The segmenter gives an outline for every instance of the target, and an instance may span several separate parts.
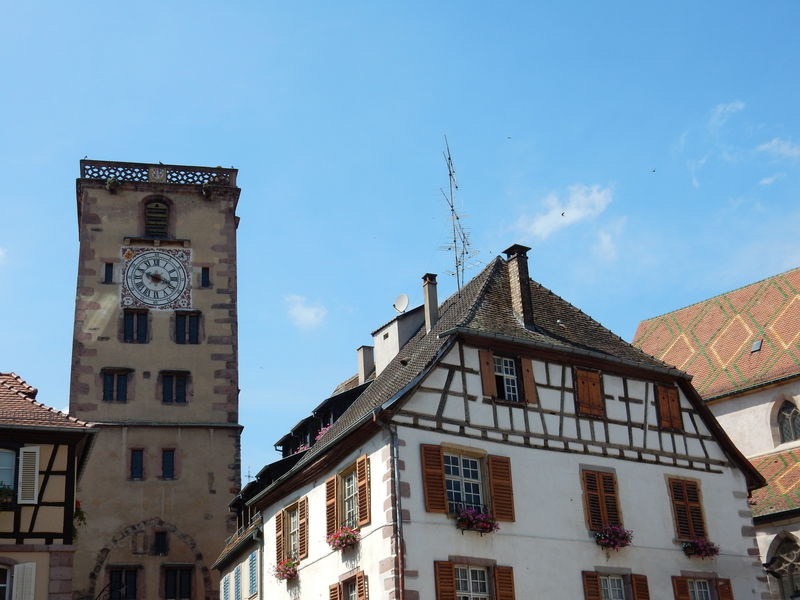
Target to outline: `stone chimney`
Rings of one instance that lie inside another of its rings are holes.
[[[516,243],[504,251],[507,257],[507,261],[511,296],[513,310],[516,316],[521,319],[526,328],[533,327],[533,311],[527,253],[531,248]]]
[[[439,318],[436,274],[427,273],[422,277],[423,281],[424,311],[426,332],[430,332],[435,325]]]
[[[367,376],[375,369],[374,354],[374,347],[372,346],[363,345],[357,349],[358,361],[358,383],[363,384],[366,380]]]

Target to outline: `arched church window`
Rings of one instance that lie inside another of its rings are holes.
[[[793,538],[788,537],[781,541],[773,556],[765,566],[768,573],[780,580],[780,585],[782,594],[780,597],[784,600],[789,600],[800,596],[800,547]]]
[[[780,409],[778,415],[778,424],[782,443],[798,439],[800,439],[800,411],[793,403],[786,401]]]
[[[145,206],[145,237],[164,238],[168,237],[169,207],[167,203],[163,200],[158,199],[148,201]]]

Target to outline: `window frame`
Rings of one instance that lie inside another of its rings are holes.
[[[107,567],[109,591],[108,596],[109,600],[135,600],[139,594],[138,574],[139,570],[139,566],[112,566]],[[114,588],[114,583],[115,573],[119,573],[120,577],[121,588]],[[129,575],[132,581],[134,594],[131,598],[128,594],[128,588],[130,584]],[[124,593],[120,593],[124,588]]]
[[[309,537],[308,518],[308,496],[303,496],[277,513],[275,517],[275,532],[276,564],[285,559],[292,558],[298,560],[305,560],[308,556],[308,541]],[[296,549],[292,547],[291,528],[291,514],[297,514]]]
[[[159,372],[158,378],[161,401],[162,405],[187,405],[191,396],[191,374],[189,371],[173,370],[164,370]],[[178,393],[182,391],[182,394]]]
[[[165,481],[170,481],[178,479],[177,472],[177,452],[175,447],[166,447],[161,449],[161,474],[160,478]],[[171,472],[168,477],[165,469],[166,463],[166,458],[169,454],[167,453],[171,453],[171,457],[170,462]]]
[[[173,339],[176,344],[187,345],[196,345],[201,343],[202,335],[202,315],[201,311],[191,310],[174,312],[174,320]]]
[[[442,456],[444,469],[445,489],[447,496],[448,514],[456,515],[459,509],[474,508],[480,511],[485,511],[488,505],[487,496],[485,489],[488,478],[486,474],[485,455],[467,452],[443,446],[442,451]],[[478,489],[477,495],[479,502],[475,503],[466,501],[467,492],[465,492],[466,484],[477,485]],[[451,491],[448,487],[448,482],[457,482],[461,484],[459,493],[462,501],[458,503],[451,499]],[[476,478],[464,478],[464,461],[473,461],[478,465],[474,468],[469,469],[478,473]],[[459,476],[448,475],[448,468],[453,466],[448,464],[448,457],[458,459]]]
[[[0,511],[5,507],[10,507],[16,504],[17,500],[17,496],[19,472],[19,447],[9,447],[4,445],[3,447],[0,447],[0,455],[9,455],[11,459],[11,463],[10,467],[0,467],[4,469],[10,469],[10,485],[6,485],[5,487],[12,491],[11,502],[5,503],[0,503]]]
[[[509,566],[498,565],[495,560],[458,556],[451,556],[447,561],[433,561],[433,568],[436,600],[449,600],[460,598],[457,586],[456,568],[463,568],[479,570],[486,573],[487,593],[474,597],[480,600],[515,600],[515,581],[513,567]]]
[[[165,600],[191,600],[194,586],[194,569],[193,565],[175,564],[162,565],[163,589],[163,594],[162,598]],[[174,577],[175,592],[174,596],[168,594],[171,577]],[[188,596],[183,588],[183,583],[188,584]],[[182,579],[185,575],[186,579]]]
[[[780,440],[780,444],[788,443],[800,440],[800,423],[795,423],[795,420],[800,421],[800,409],[792,402],[788,400],[784,400],[777,412],[776,417],[776,422],[778,434]],[[784,439],[783,423],[786,422],[792,430],[793,437],[788,439]]]
[[[581,467],[580,476],[583,498],[585,522],[590,532],[597,532],[608,526],[624,526],[618,485],[615,471],[594,467]],[[591,482],[594,477],[596,484]],[[596,496],[596,501],[592,499]]]
[[[490,398],[493,402],[508,403],[514,405],[527,404],[538,404],[538,398],[536,384],[533,372],[532,359],[529,357],[486,349],[478,349],[482,390],[482,396]],[[515,382],[517,399],[509,399],[506,395],[505,385],[502,386],[502,394],[498,385],[500,378],[513,377],[505,373],[498,374],[495,364],[496,359],[510,361],[514,366],[515,373],[513,378]]]
[[[167,556],[169,553],[169,535],[167,531],[162,529],[153,531],[153,540],[152,555],[157,556]]]
[[[603,578],[620,578],[623,583],[623,600],[650,600],[650,595],[648,579],[645,575],[631,573],[627,570],[608,568],[597,571],[583,571],[581,574],[583,586],[584,600],[606,600],[603,594],[602,583]]]
[[[130,395],[131,380],[130,375],[134,370],[122,367],[103,367],[100,372],[101,384],[100,388],[101,398],[104,403],[118,403],[122,404],[127,403]],[[120,382],[125,382],[121,386]]]
[[[347,588],[352,585],[355,591],[355,600],[367,600],[369,596],[368,589],[368,580],[363,570],[359,570],[354,574],[349,574],[340,578],[339,582],[329,586],[329,600],[349,600],[348,592]]]
[[[710,600],[733,600],[732,584],[730,579],[716,577],[713,573],[708,576],[703,576],[706,574],[693,574],[690,572],[685,576],[672,576],[673,597],[677,600],[704,600],[693,595],[692,585],[701,582],[707,586],[708,593],[706,597]]]
[[[356,491],[355,500],[355,525],[351,528],[358,529],[371,523],[371,489],[370,460],[368,455],[362,455],[354,462],[325,482],[326,514],[326,535],[330,535],[336,530],[344,526],[350,526],[345,523],[344,477],[355,473],[355,487]]]
[[[150,317],[149,310],[145,309],[123,309],[122,314],[122,331],[121,340],[124,343],[141,344],[147,344],[150,340]]]
[[[145,481],[145,460],[146,456],[144,447],[131,447],[129,453],[129,460],[128,481]],[[134,459],[135,455],[141,457],[138,471],[140,475],[137,477],[135,473],[136,464]]]
[[[142,203],[142,212],[144,237],[148,239],[170,239],[173,209],[172,202],[162,196],[151,196],[144,199]],[[161,204],[163,207],[152,209],[150,208],[157,204]],[[158,212],[163,212],[163,216],[158,214]]]

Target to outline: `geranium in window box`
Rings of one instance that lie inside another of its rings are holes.
[[[606,526],[599,530],[594,532],[595,542],[605,550],[613,550],[617,551],[632,544],[633,532],[617,525],[611,526]]]
[[[281,580],[288,581],[296,579],[298,575],[299,560],[292,558],[287,558],[280,561],[276,566],[274,572],[276,579]]]
[[[352,547],[358,544],[360,540],[360,531],[345,526],[337,529],[334,532],[327,536],[326,540],[330,547],[335,550],[344,550]]]
[[[456,513],[456,527],[462,531],[468,530],[479,532],[481,535],[495,532],[500,528],[495,518],[488,510],[471,507],[459,508]]]
[[[720,548],[708,540],[700,538],[683,542],[681,546],[684,553],[687,557],[691,557],[695,556],[702,559],[715,557],[719,554]]]
[[[332,424],[329,424],[320,428],[315,437],[315,441],[319,441],[327,432],[332,426]]]

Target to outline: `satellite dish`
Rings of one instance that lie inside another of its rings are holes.
[[[402,292],[396,299],[393,304],[394,309],[399,313],[404,313],[409,303],[409,299],[407,295]]]

